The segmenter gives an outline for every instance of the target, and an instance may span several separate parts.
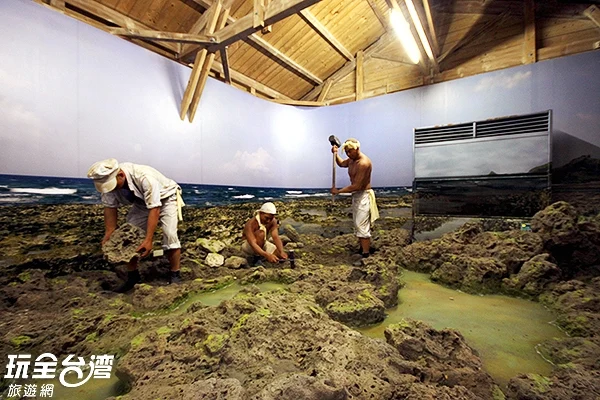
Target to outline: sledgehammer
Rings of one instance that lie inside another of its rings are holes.
[[[337,153],[333,153],[332,177],[332,189],[336,187],[336,159]],[[339,139],[335,136],[334,135],[330,135],[328,139],[332,147],[335,146],[340,147],[341,143]],[[335,195],[332,194],[332,203],[333,203]]]

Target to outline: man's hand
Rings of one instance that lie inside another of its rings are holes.
[[[267,253],[267,255],[265,257],[268,262],[275,263],[279,261],[279,258],[273,254],[269,253]]]
[[[331,194],[336,195],[340,193],[340,192],[341,191],[336,188],[332,188],[330,191]]]
[[[101,242],[102,247],[110,238],[113,232],[113,231],[109,232],[106,232]]]
[[[288,256],[286,252],[285,251],[281,251],[283,252],[280,252],[280,257],[278,257],[282,260],[287,260],[288,258]]]
[[[137,248],[136,253],[140,253],[140,257],[145,257],[151,252],[152,248],[152,240],[147,239],[142,242],[142,244]]]
[[[331,147],[333,148],[331,149],[332,153],[337,153],[338,151],[338,146],[335,145]]]

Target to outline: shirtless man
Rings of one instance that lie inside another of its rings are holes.
[[[245,254],[249,256],[254,256],[256,260],[263,256],[269,262],[275,263],[281,260],[286,260],[288,257],[283,248],[283,244],[278,233],[278,223],[275,217],[276,213],[276,208],[273,203],[267,202],[262,205],[253,218],[246,222],[243,232],[243,240],[242,249]],[[270,234],[273,243],[267,240]]]
[[[345,152],[348,158],[344,160],[337,154],[338,148],[335,144],[332,148],[332,153],[336,154],[336,162],[339,167],[348,168],[351,185],[339,189],[335,188],[330,189],[332,194],[347,193],[352,193],[352,208],[355,233],[359,240],[360,249],[363,257],[369,257],[370,251],[371,225],[379,216],[375,200],[375,196],[370,183],[371,179],[372,165],[371,160],[364,154],[360,150],[360,144],[358,140],[351,138],[344,142],[342,148]]]

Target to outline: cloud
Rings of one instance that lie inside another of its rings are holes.
[[[35,140],[41,136],[43,124],[39,117],[33,112],[27,109],[22,104],[13,103],[4,98],[0,98],[0,108],[2,111],[3,117],[0,123],[0,135],[3,135],[12,137],[29,138]]]
[[[0,68],[0,85],[4,90],[8,91],[8,89],[16,89],[21,90],[34,87],[28,80],[26,80],[24,76],[20,76],[16,79],[15,76],[12,76],[5,71]]]
[[[530,78],[531,74],[531,71],[524,72],[517,72],[513,74],[503,73],[493,76],[484,77],[480,79],[479,83],[475,86],[475,91],[483,91],[490,90],[495,88],[506,89],[511,89],[516,86],[522,81]]]
[[[223,165],[223,171],[226,176],[233,179],[235,183],[249,185],[259,184],[274,176],[271,167],[274,163],[274,159],[267,151],[260,147],[256,151],[251,153],[246,151],[237,151],[231,160]]]

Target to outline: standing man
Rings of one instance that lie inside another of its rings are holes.
[[[256,260],[263,256],[267,261],[274,263],[280,260],[286,260],[288,257],[283,248],[283,244],[278,233],[278,223],[275,217],[277,212],[274,203],[268,202],[262,205],[252,218],[245,223],[243,231],[243,236],[242,251],[249,256],[254,256]],[[267,240],[270,235],[273,243]],[[252,263],[257,265],[257,262]]]
[[[359,240],[361,254],[365,258],[369,256],[370,252],[371,224],[379,217],[374,192],[371,188],[371,180],[372,164],[370,159],[360,151],[360,144],[357,139],[351,138],[345,141],[342,147],[348,157],[345,161],[337,154],[338,148],[336,145],[332,146],[332,153],[336,154],[336,162],[339,167],[348,168],[348,172],[351,184],[341,189],[334,188],[330,189],[332,194],[347,193],[352,193],[352,208],[355,233]]]
[[[143,257],[147,256],[152,250],[153,238],[157,225],[161,223],[163,234],[163,246],[170,264],[170,283],[177,283],[181,282],[180,269],[181,246],[177,234],[178,219],[182,219],[181,208],[184,204],[181,198],[181,189],[176,182],[166,177],[152,167],[125,162],[120,164],[116,159],[113,158],[97,162],[90,167],[87,176],[93,180],[96,188],[102,195],[102,201],[104,208],[105,233],[102,244],[106,243],[117,227],[117,207],[124,205],[131,205],[126,221],[141,228],[146,232],[146,237],[136,250]],[[127,265],[128,275],[127,282],[116,291],[125,292],[133,288],[135,284],[141,281],[138,269],[138,258],[134,257]]]

